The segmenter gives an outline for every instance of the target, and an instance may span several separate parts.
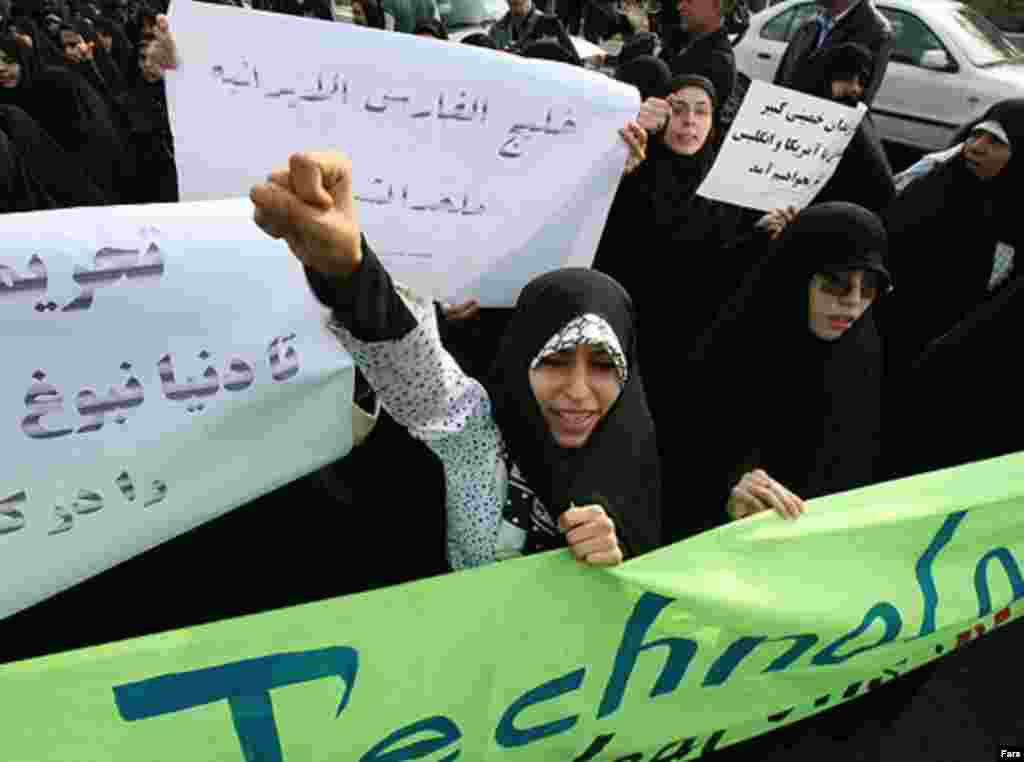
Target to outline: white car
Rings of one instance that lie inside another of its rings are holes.
[[[885,77],[872,105],[872,114],[884,140],[928,151],[944,148],[958,127],[981,116],[990,105],[1005,98],[1024,97],[1024,49],[1019,48],[979,12],[959,2],[948,0],[876,0],[875,5],[892,22],[895,40]],[[789,39],[800,25],[818,11],[814,0],[787,0],[752,16],[750,26],[734,47],[737,68],[751,78],[772,81]]]

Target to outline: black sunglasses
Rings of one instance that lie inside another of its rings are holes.
[[[835,297],[843,297],[852,293],[854,288],[852,272],[821,272],[816,274],[818,286],[823,292]],[[872,300],[891,290],[885,278],[877,272],[864,271],[860,287],[860,297],[865,300]]]

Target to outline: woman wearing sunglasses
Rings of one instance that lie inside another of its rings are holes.
[[[751,272],[703,338],[690,366],[699,378],[706,431],[695,428],[692,435],[719,448],[708,454],[707,472],[713,474],[708,493],[735,520],[769,509],[790,520],[804,514],[804,500],[868,485],[881,477],[881,412],[883,343],[874,319],[874,307],[890,288],[890,277],[883,263],[887,250],[887,235],[879,217],[864,208],[844,202],[831,202],[806,208],[786,228],[779,240]]]

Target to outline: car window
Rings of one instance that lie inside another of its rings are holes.
[[[446,21],[450,29],[481,24],[486,21],[500,18],[508,9],[507,3],[503,0],[442,0],[438,4],[441,15]]]
[[[795,32],[805,20],[814,16],[816,12],[816,3],[808,3],[793,7],[776,16],[770,20],[762,27],[760,35],[763,39],[787,43]]]
[[[962,33],[958,38],[968,58],[977,66],[987,66],[1009,60],[1024,54],[1024,52],[1006,37],[995,25],[979,12],[968,6],[952,9],[953,19]]]
[[[913,14],[891,9],[881,9],[892,24],[894,35],[894,46],[889,60],[912,65],[920,65],[927,52],[936,50],[946,52],[944,45],[925,23]]]

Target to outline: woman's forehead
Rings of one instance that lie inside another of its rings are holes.
[[[671,94],[669,98],[695,103],[705,103],[710,104],[711,99],[707,92],[702,88],[693,85],[689,85],[679,89]]]

